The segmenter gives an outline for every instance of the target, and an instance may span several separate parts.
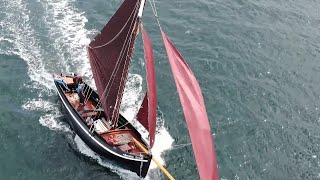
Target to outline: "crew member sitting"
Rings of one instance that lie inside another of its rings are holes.
[[[68,87],[66,82],[60,77],[55,76],[54,78],[54,82],[57,82],[60,86],[61,84],[62,89],[65,91],[70,91],[70,89]]]
[[[74,74],[73,79],[73,81],[76,87],[77,86],[78,86],[81,81],[82,83],[82,77],[80,75],[76,75],[74,72],[73,76]]]

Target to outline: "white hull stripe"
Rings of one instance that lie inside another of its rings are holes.
[[[109,149],[102,144],[98,141],[87,131],[86,130],[73,114],[62,97],[58,89],[57,88],[58,94],[59,96],[69,113],[81,128],[88,136],[104,149],[113,154],[122,158],[135,161],[144,162],[149,162],[146,160],[131,158],[121,155],[109,150]]]

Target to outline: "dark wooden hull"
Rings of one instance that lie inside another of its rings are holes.
[[[84,141],[87,146],[99,155],[103,157],[114,161],[121,166],[126,169],[128,169],[136,173],[141,177],[145,177],[148,171],[150,163],[152,156],[140,156],[127,153],[120,150],[114,147],[109,145],[99,134],[95,132],[91,134],[89,131],[89,127],[87,126],[82,118],[79,114],[69,102],[63,91],[60,86],[60,85],[55,82],[56,89],[64,107],[70,123],[75,133]],[[129,123],[129,127],[140,140],[144,142],[141,138],[140,133]],[[120,115],[119,123],[124,124],[128,122],[124,117]],[[95,91],[91,96],[98,97]]]

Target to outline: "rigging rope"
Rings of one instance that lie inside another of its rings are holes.
[[[112,117],[113,126],[116,127],[118,122],[119,114],[119,110],[118,110],[120,106],[124,90],[125,85],[124,82],[126,81],[128,73],[124,71],[122,71],[120,84],[123,84],[123,87],[118,89],[116,102],[115,106],[113,110]],[[126,49],[127,48],[128,48],[126,56],[125,54],[121,52],[121,57],[122,59],[124,55],[127,58],[125,59],[130,58],[129,52],[133,54],[134,44],[131,44],[132,38],[134,43],[135,42],[136,34],[133,34],[136,26],[137,20],[140,18],[136,17],[130,26],[131,28],[132,26],[132,32],[128,32],[126,40],[128,37],[128,36],[130,37],[128,41]],[[124,68],[128,71],[130,64],[131,61],[125,61]],[[137,12],[139,10],[138,5],[140,5],[141,4],[137,3],[135,8],[135,12]],[[133,50],[130,52],[131,48]],[[121,90],[122,92],[119,91]],[[118,111],[117,113],[115,112]],[[110,93],[110,90],[109,91]]]
[[[120,129],[126,125],[130,123],[128,122],[124,124],[117,128]]]
[[[157,22],[160,29],[161,29],[161,27],[158,15],[155,2],[154,0],[149,0],[151,7],[155,17],[156,17]]]
[[[170,150],[174,150],[188,146],[192,145],[192,143],[188,143],[184,144],[172,145],[172,149],[171,147]]]
[[[101,106],[102,102],[103,101],[107,100],[107,98],[111,90],[111,87],[114,82],[115,78],[115,74],[119,71],[120,65],[120,60],[125,56],[129,57],[128,55],[130,51],[131,50],[128,50],[126,56],[124,52],[126,48],[130,48],[131,46],[131,42],[133,38],[133,36],[131,36],[132,32],[128,32],[126,36],[125,42],[121,50],[114,69],[108,82],[96,106],[96,109]],[[89,47],[89,48],[94,49],[102,47],[107,45],[111,43],[114,39],[118,37],[119,35],[124,29],[133,15],[137,12],[139,4],[138,2],[137,2],[134,9],[130,15],[129,19],[128,20],[117,35],[110,41],[100,46],[93,47]],[[112,113],[112,118],[114,122],[114,115],[115,114],[117,109],[121,103],[121,102],[122,101],[118,102],[118,97]],[[135,17],[135,19],[131,22],[130,27],[130,29],[134,26],[138,18],[139,17]],[[126,77],[123,76],[124,72],[122,72],[121,81],[122,82],[126,80]],[[127,60],[124,65],[126,67],[127,65],[129,69],[130,63],[128,66],[127,64]],[[118,125],[117,124],[117,120],[113,125],[114,126]],[[117,98],[120,92],[119,92],[121,88],[119,88]],[[123,94],[124,87],[123,89],[122,87],[122,91],[121,93]],[[120,115],[115,115],[117,116],[116,119]],[[133,49],[135,47],[133,46],[132,46]],[[122,96],[121,94],[120,99]],[[90,94],[91,95],[92,91]]]
[[[102,94],[101,93],[100,101],[101,103],[101,98],[104,97],[106,98],[102,100],[106,100],[110,92],[111,88],[108,86],[111,86],[113,83],[115,79],[115,75],[117,71],[118,72],[120,66],[120,62],[119,62],[121,58],[122,56],[123,58],[123,51],[126,47],[126,43],[124,43],[120,52],[120,54],[116,62],[115,68],[114,68],[110,78]],[[135,7],[135,11],[134,9],[130,15],[129,19],[131,19],[132,15],[137,11],[138,3],[137,3]],[[124,41],[127,41],[129,33],[129,31],[127,35],[126,36],[126,40]],[[133,24],[130,24],[130,28],[132,25]],[[137,19],[136,17],[135,21]],[[101,104],[102,103],[98,104],[101,105]],[[130,38],[132,38],[131,36]],[[108,93],[107,91],[108,89]]]
[[[127,44],[124,44],[121,49],[120,54],[117,61],[116,60],[116,65],[112,73],[112,75],[107,84],[101,96],[102,97],[105,97],[105,99],[101,99],[100,97],[100,99],[97,105],[98,106],[102,105],[101,104],[101,100],[106,100],[106,98],[108,95],[110,91],[109,85],[113,83],[115,78],[115,74],[118,70],[120,65],[119,61],[122,56],[122,53],[126,46],[125,45]],[[133,11],[130,16],[129,19],[131,18],[135,11]],[[126,39],[127,41],[128,35],[127,33]]]
[[[110,44],[118,37],[119,37],[119,36],[124,29],[128,23],[131,17],[132,13],[131,14],[130,16],[124,25],[121,29],[111,40],[106,43],[102,45],[93,47],[89,46],[91,49],[96,49],[106,46]],[[137,3],[136,6],[138,3],[137,1]]]
[[[89,101],[89,97],[90,98],[93,91],[94,90],[87,85],[85,85],[83,93],[85,97],[84,105],[85,104]]]
[[[114,108],[113,114],[115,113],[116,113],[115,116],[114,125],[116,125],[119,117],[119,111],[117,114],[116,111],[116,110],[120,108],[121,101],[122,99],[125,86],[125,82],[128,76],[128,72],[127,72],[122,71],[121,80],[122,83],[119,84],[123,84],[123,88],[121,90],[123,92],[118,92],[120,91],[120,88],[118,89],[117,104],[116,108]],[[134,25],[133,30],[132,28],[133,33],[130,40],[129,41],[129,48],[126,55],[126,58],[130,58],[133,54],[134,46],[135,45],[131,43],[132,39],[134,43],[137,36],[136,31],[137,27],[138,29],[137,21],[133,21]],[[129,71],[128,70],[130,66],[130,62],[132,61],[125,61],[124,68],[125,66],[127,71]],[[130,53],[132,54],[129,54]]]

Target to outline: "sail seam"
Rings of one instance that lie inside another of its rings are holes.
[[[120,64],[119,66],[120,63],[119,62],[121,55],[122,52],[125,46],[125,43],[121,50],[119,57],[116,63],[116,65],[112,73],[111,77],[108,82],[102,94],[101,95],[100,99],[97,105],[97,107],[101,105],[101,101],[104,100],[106,100],[110,91],[110,90],[109,86],[111,81],[111,85],[114,81],[115,77],[114,75],[116,71],[117,72],[119,68]],[[132,11],[131,15],[129,16],[132,17],[132,13],[133,15],[135,11]],[[137,7],[137,3],[135,7],[135,8]],[[105,97],[105,99],[103,99],[101,98]],[[127,35],[126,40],[128,36],[129,35]],[[108,90],[108,94],[107,91],[107,89]],[[106,94],[107,93],[107,96]]]
[[[110,92],[110,90],[109,86],[111,86],[111,85],[114,81],[115,77],[114,73],[115,75],[116,71],[117,73],[120,66],[119,59],[120,61],[121,57],[123,57],[122,53],[123,51],[126,47],[126,43],[125,43],[122,48],[116,64],[115,68],[112,73],[111,77],[108,82],[101,96],[101,97],[105,96],[105,101],[108,96]],[[127,34],[126,38],[126,42],[127,40],[129,34]],[[138,2],[135,7],[136,10],[137,8],[137,6]],[[135,12],[134,10],[133,12]],[[111,84],[110,82],[111,80]],[[108,89],[108,93],[107,91]]]
[[[120,64],[119,60],[122,60],[124,53],[130,44],[132,39],[131,33],[130,35],[128,31],[125,42],[121,50],[119,57],[117,61],[116,67],[113,72],[111,77],[113,78],[111,79],[113,80],[110,79],[107,85],[108,91],[106,95],[105,96],[105,101],[109,95],[111,88],[108,88],[109,85],[110,81],[111,80],[111,84],[110,87],[112,85],[115,79],[115,72],[118,72],[120,67],[121,62]],[[116,103],[114,105],[112,115],[112,122],[114,122],[113,125],[115,127],[117,122],[117,120],[116,122],[117,117],[115,117],[115,111],[117,110],[119,102],[119,97],[118,99],[119,92],[121,88],[118,89],[118,90]],[[137,3],[133,12],[136,12],[138,9],[138,3]],[[134,22],[133,20],[131,24],[130,25],[130,29],[132,26],[138,18],[136,18]],[[126,67],[126,65],[127,61],[125,61],[124,67]],[[121,77],[121,79],[123,79],[123,70]],[[127,52],[129,53],[129,49]],[[123,82],[122,80],[120,81]],[[121,102],[120,103],[121,105]]]
[[[119,54],[118,60],[116,62],[115,68],[114,68],[109,80],[102,93],[99,101],[97,105],[97,107],[101,106],[102,103],[106,101],[110,93],[112,85],[114,83],[116,76],[114,75],[118,72],[122,62],[125,60],[124,66],[126,70],[128,66],[126,59],[122,59],[126,56],[131,52],[129,48],[131,43],[133,38],[132,33],[132,31],[129,31],[124,42],[125,42]],[[124,88],[120,87],[118,93],[117,98],[117,102],[113,105],[115,106],[109,106],[113,109],[112,112],[112,121],[114,121],[114,115],[117,115],[116,112],[121,102],[118,101],[120,91],[122,90],[123,92]],[[133,18],[133,15],[136,14],[136,13],[138,9],[139,1],[138,1],[129,17],[131,17],[129,19],[133,20],[131,24],[129,25],[129,29],[133,29],[133,25],[134,25],[138,18],[136,17]],[[127,78],[123,77],[124,72],[123,70],[121,77],[121,82]],[[128,27],[128,22],[127,20],[124,27]],[[123,33],[124,28],[120,29]],[[126,52],[127,50],[127,53],[123,53]]]
[[[134,35],[133,33],[134,36],[130,36],[129,44],[127,53],[126,56],[125,54],[126,58],[131,58],[129,57],[133,54],[134,46],[135,48],[134,44],[131,45],[132,38],[135,43],[134,39],[135,40],[137,36],[137,33],[134,32],[137,28],[137,19],[139,19],[138,16],[134,22],[134,26],[132,30],[133,31]],[[114,110],[114,114],[115,113],[116,113],[115,119],[115,123],[114,123],[116,126],[118,119],[119,115],[120,114],[115,112],[115,111],[117,111],[119,112],[118,108],[119,108],[121,104],[121,100],[123,95],[124,87],[120,90],[120,88],[119,87],[118,94],[120,96],[117,96],[120,101],[117,101],[117,106]],[[124,73],[124,71],[122,71],[121,82],[122,82],[126,81],[128,74],[129,73]],[[125,61],[125,65],[124,66],[128,68],[124,68],[128,71],[129,68],[131,63],[131,59],[130,61]],[[128,53],[132,52],[131,53],[131,54]],[[122,85],[125,86],[125,84]],[[121,93],[119,92],[122,91]]]
[[[118,33],[109,41],[102,45],[93,47],[89,46],[91,49],[96,49],[106,46],[110,44],[116,39],[118,38],[116,37],[120,37],[119,36],[125,28],[131,18],[135,11],[133,11],[130,15],[130,16],[124,25]],[[137,4],[139,4],[138,2],[137,0]],[[136,4],[136,6],[135,9],[137,6]]]
[[[122,48],[119,56],[117,61],[116,62],[115,68],[114,68],[110,78],[102,94],[101,95],[100,99],[97,105],[97,107],[101,105],[101,101],[103,100],[103,101],[107,100],[107,98],[110,92],[111,88],[110,88],[113,83],[115,79],[115,75],[118,70],[120,66],[120,65],[119,61],[122,56],[121,55],[126,44],[124,44]],[[129,19],[130,19],[136,10],[133,10],[131,14]],[[135,6],[135,9],[137,9],[138,1]],[[127,33],[126,39],[127,41],[128,35]]]

